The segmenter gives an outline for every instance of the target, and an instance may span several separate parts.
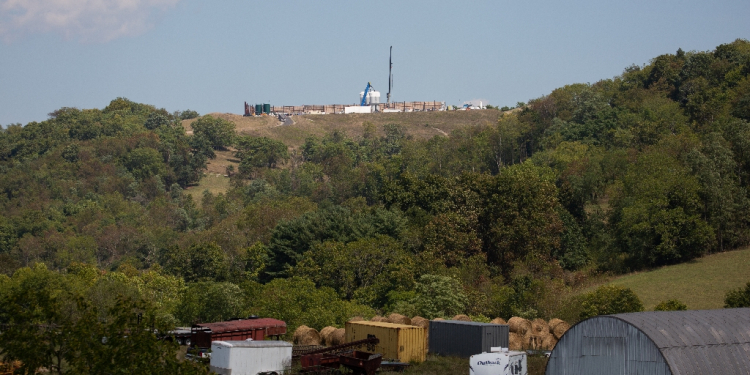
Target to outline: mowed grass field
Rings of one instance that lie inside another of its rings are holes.
[[[652,310],[659,302],[670,299],[677,299],[686,304],[690,310],[701,309],[714,309],[723,308],[725,295],[727,291],[741,287],[750,281],[750,248],[743,249],[713,254],[685,263],[622,276],[609,282],[613,284],[631,288],[642,301],[646,310]]]

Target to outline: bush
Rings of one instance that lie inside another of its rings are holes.
[[[670,300],[662,301],[654,308],[654,311],[682,311],[687,310],[687,305],[675,299]]]
[[[634,292],[629,288],[613,285],[605,285],[600,287],[596,290],[583,296],[582,301],[582,311],[579,316],[583,320],[594,316],[603,315],[643,311],[643,304]]]
[[[743,291],[743,288],[739,288],[736,290],[732,290],[726,293],[725,298],[725,308],[750,307],[750,282],[748,282]]]

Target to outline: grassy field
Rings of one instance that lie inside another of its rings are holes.
[[[750,248],[731,251],[709,255],[690,262],[622,276],[610,281],[613,284],[632,288],[642,301],[646,310],[651,310],[661,301],[671,299],[677,299],[686,304],[689,309],[717,309],[723,307],[725,292],[743,286],[750,280]]]
[[[295,124],[288,126],[284,126],[273,116],[249,117],[244,117],[240,115],[223,113],[210,113],[211,116],[222,118],[234,123],[239,134],[258,136],[263,136],[283,141],[288,146],[294,148],[301,146],[307,137],[314,136],[321,137],[334,131],[339,131],[354,139],[363,135],[363,124],[368,121],[374,125],[381,136],[384,124],[398,124],[404,127],[407,134],[417,139],[428,139],[437,135],[446,136],[460,127],[493,124],[497,122],[502,113],[496,110],[475,110],[473,111],[447,111],[392,113],[309,115],[291,116]],[[183,125],[190,135],[193,120],[183,120]]]

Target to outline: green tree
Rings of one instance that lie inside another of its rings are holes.
[[[725,303],[724,307],[727,308],[750,307],[750,282],[748,282],[744,288],[740,288],[727,292],[725,296]]]
[[[243,317],[247,315],[244,293],[238,285],[228,282],[219,282],[206,281],[188,284],[182,295],[181,301],[177,307],[176,319],[184,324],[194,324],[200,322],[206,323],[209,322],[226,321],[232,318]]]
[[[598,288],[594,291],[584,295],[581,302],[582,311],[580,314],[580,319],[586,319],[593,316],[643,311],[643,307],[642,303],[636,294],[629,288],[613,285],[605,285]]]
[[[239,172],[247,174],[258,168],[275,168],[278,163],[283,163],[289,159],[287,147],[283,142],[262,137],[241,136],[237,140],[235,156],[240,159]]]
[[[464,312],[467,302],[467,298],[459,281],[453,278],[446,276],[434,275],[427,274],[421,276],[416,283],[412,299],[395,304],[394,310],[404,313],[422,316],[428,319],[432,319],[440,317],[450,317]]]
[[[215,118],[207,114],[191,123],[194,135],[205,138],[212,148],[222,150],[233,144],[235,135],[235,124],[226,120],[219,118]]]

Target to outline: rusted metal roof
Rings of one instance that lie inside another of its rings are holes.
[[[280,320],[269,318],[261,318],[259,319],[250,319],[236,320],[221,322],[208,323],[194,324],[194,328],[200,327],[209,329],[214,333],[219,333],[237,331],[241,331],[259,329],[274,327],[286,327],[286,323]]]
[[[551,354],[545,374],[603,374],[607,373],[628,374],[662,374],[667,375],[716,374],[729,375],[750,374],[750,308],[733,309],[676,311],[666,312],[646,312],[597,316],[578,323],[563,335]]]

